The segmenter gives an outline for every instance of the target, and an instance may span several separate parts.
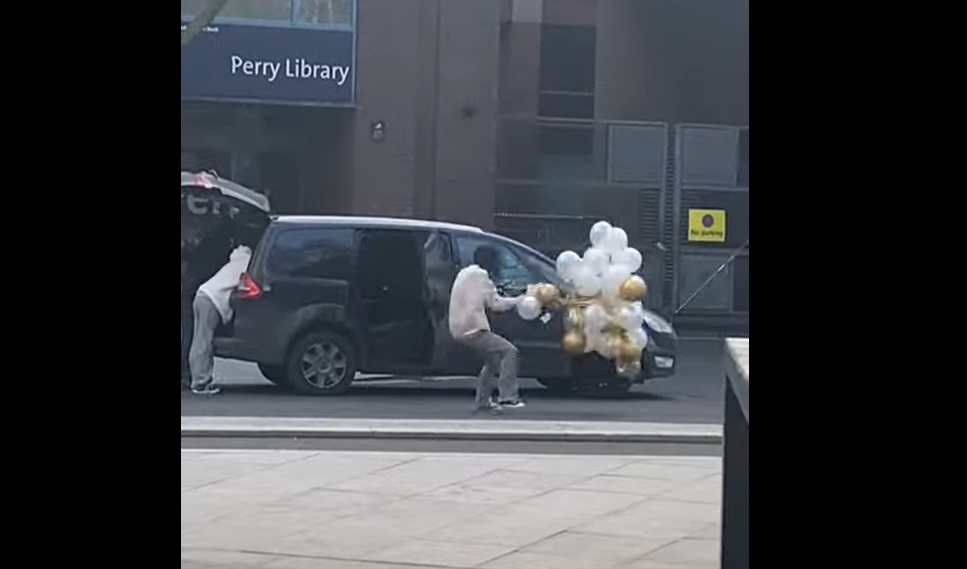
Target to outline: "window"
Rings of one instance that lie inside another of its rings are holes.
[[[545,180],[561,180],[594,179],[594,129],[588,126],[558,125],[545,124],[539,127],[538,143],[539,147],[538,168],[538,178]]]
[[[461,268],[474,264],[474,255],[477,249],[482,246],[491,247],[495,250],[497,259],[496,274],[491,277],[497,285],[509,285],[515,288],[523,288],[530,284],[534,284],[538,282],[534,275],[515,253],[504,245],[490,239],[474,237],[456,237]]]
[[[181,154],[181,169],[190,172],[209,171],[213,171],[221,176],[230,177],[232,173],[231,164],[231,156],[230,152],[213,148],[191,148],[187,149],[183,148]]]
[[[594,109],[596,42],[596,32],[593,26],[541,25],[541,34],[539,89],[539,105],[538,112],[540,116],[589,119],[594,117]]]
[[[595,85],[596,34],[594,26],[541,25],[541,32],[539,91],[556,91],[576,93],[594,93]]]
[[[350,276],[354,236],[354,230],[346,228],[329,228],[325,229],[292,229],[281,232],[276,238],[267,261],[267,269],[270,275],[303,278],[336,279],[345,279]]]
[[[422,298],[422,289],[424,281],[421,263],[421,253],[414,232],[394,229],[368,229],[363,231],[360,240],[357,272],[359,289],[363,298],[383,297],[388,293],[402,302]]]
[[[353,0],[229,0],[216,17],[216,19],[247,20],[253,21],[297,23],[310,25],[317,24],[348,24],[352,23]],[[209,0],[181,0],[181,12],[183,18],[192,18],[204,8]]]
[[[546,117],[567,118],[590,119],[594,117],[594,110],[595,100],[593,94],[553,93],[543,92],[539,94],[538,112],[539,116]]]
[[[247,20],[278,21],[291,22],[292,10],[292,0],[229,0],[216,17],[225,18]],[[208,0],[181,0],[182,16],[194,17],[204,8]]]
[[[295,21],[299,23],[322,24],[350,24],[352,17],[352,11],[351,0],[296,0]]]

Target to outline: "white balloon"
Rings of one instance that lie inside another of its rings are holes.
[[[630,306],[622,308],[619,312],[619,324],[626,330],[636,334],[638,330],[642,330],[643,316],[643,312],[639,303],[636,303]]]
[[[625,249],[611,253],[611,260],[612,264],[617,264],[624,265],[627,269],[629,275],[639,270],[642,264],[642,255],[636,248],[626,248]]]
[[[525,296],[517,303],[517,311],[520,317],[526,320],[532,320],[536,318],[541,314],[542,308],[541,304],[538,299],[532,296]]]
[[[581,263],[581,256],[576,253],[576,252],[568,250],[559,254],[556,260],[556,268],[559,275],[566,280],[570,280],[573,275],[574,269]]]
[[[601,277],[597,274],[588,266],[583,262],[575,271],[573,281],[578,294],[581,296],[589,297],[597,295],[600,291],[601,287]]]
[[[620,264],[612,264],[606,268],[602,278],[602,294],[608,299],[612,300],[618,297],[620,286],[630,275],[626,265]]]
[[[598,275],[602,274],[607,267],[610,261],[608,253],[602,249],[597,247],[591,247],[585,251],[582,264],[586,265],[593,272]]]
[[[647,332],[642,328],[639,327],[636,333],[636,338],[639,344],[642,348],[646,348],[649,340]]]
[[[597,304],[590,304],[584,311],[585,331],[589,334],[593,333],[596,334],[600,332],[607,320],[607,313],[604,308]]]
[[[592,227],[589,233],[589,238],[593,247],[598,247],[603,243],[612,227],[608,222],[603,220],[595,223]]]
[[[598,332],[589,332],[585,331],[585,353],[595,352],[599,352],[607,346],[603,335]]]
[[[604,241],[600,246],[610,252],[615,252],[622,251],[628,247],[628,237],[626,232],[622,229],[618,227],[612,227],[605,236]]]

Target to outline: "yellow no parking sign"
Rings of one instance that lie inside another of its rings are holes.
[[[688,209],[688,241],[697,242],[725,242],[726,228],[726,210],[700,209]]]

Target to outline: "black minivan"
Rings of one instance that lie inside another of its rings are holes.
[[[552,260],[528,246],[475,227],[423,220],[342,216],[272,216],[233,297],[234,320],[215,337],[216,356],[254,362],[270,381],[303,394],[334,395],[348,390],[356,373],[399,375],[476,375],[482,363],[450,338],[447,322],[450,287],[458,271],[472,262],[474,251],[483,244],[494,248],[499,256],[495,282],[503,295],[521,295],[531,283],[548,282],[562,286]],[[492,328],[519,347],[520,376],[537,378],[545,387],[563,391],[579,388],[622,390],[650,378],[674,375],[678,340],[669,322],[649,311],[644,324],[651,338],[642,358],[642,372],[632,380],[617,376],[611,364],[593,353],[573,359],[562,350],[563,316],[558,311],[548,319],[522,320],[514,311],[490,315]]]

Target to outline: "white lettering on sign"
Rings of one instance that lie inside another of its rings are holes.
[[[230,55],[231,74],[265,78],[269,82],[274,82],[277,78],[280,71],[284,69],[284,77],[296,79],[314,79],[328,81],[333,81],[339,86],[343,86],[348,79],[351,68],[347,66],[331,65],[311,62],[303,58],[287,58],[283,62],[246,59],[238,55]]]

